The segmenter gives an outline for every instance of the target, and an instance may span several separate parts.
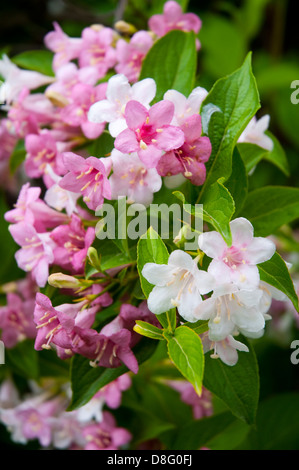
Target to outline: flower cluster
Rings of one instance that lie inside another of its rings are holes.
[[[126,429],[119,427],[109,409],[117,409],[121,404],[122,392],[131,387],[131,380],[129,375],[125,374],[109,384],[94,396],[89,403],[78,410],[70,412],[66,411],[69,401],[69,391],[67,386],[57,391],[55,382],[46,383],[41,387],[35,383],[31,383],[28,393],[25,397],[20,397],[19,393],[13,382],[9,379],[3,382],[0,388],[0,422],[8,427],[11,433],[12,439],[15,443],[23,444],[36,439],[43,448],[53,449],[88,450],[116,450],[128,444],[132,436]]]
[[[207,272],[198,268],[198,261],[182,250],[176,250],[171,253],[167,265],[162,264],[148,263],[144,266],[142,274],[154,287],[149,296],[148,301],[149,310],[158,315],[176,306],[181,317],[186,321],[193,322],[200,320],[208,320],[208,332],[203,334],[203,343],[205,351],[214,350],[212,357],[220,357],[227,365],[235,365],[238,359],[237,351],[248,351],[247,345],[235,340],[234,336],[241,334],[249,338],[257,338],[263,335],[266,320],[272,318],[267,313],[271,305],[272,298],[283,301],[285,295],[273,287],[261,281],[257,265],[271,259],[277,247],[270,239],[259,237],[254,237],[253,228],[250,222],[244,218],[236,218],[230,224],[232,243],[229,247],[220,234],[213,231],[202,233],[198,239],[199,249],[211,259]]]

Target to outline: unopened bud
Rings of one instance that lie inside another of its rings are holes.
[[[52,273],[48,278],[48,282],[51,286],[59,288],[64,288],[77,289],[82,286],[81,285],[81,281],[76,278],[72,276],[61,273]]]
[[[91,265],[92,266],[99,271],[101,271],[100,260],[98,256],[97,250],[93,247],[91,247],[88,249],[87,256],[89,261]]]
[[[94,24],[89,27],[95,31],[100,31],[105,27],[101,24]]]
[[[191,234],[190,226],[188,225],[184,225],[180,230],[176,236],[173,241],[176,245],[181,246],[188,240],[190,239],[190,232]]]
[[[121,21],[117,21],[114,25],[114,28],[121,33],[127,34],[129,35],[133,35],[137,30],[135,26],[122,20],[119,20]]]
[[[47,90],[45,94],[46,96],[51,102],[54,105],[62,108],[68,105],[69,103],[68,99],[66,97],[59,93],[53,90]]]

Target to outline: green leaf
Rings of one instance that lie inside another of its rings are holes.
[[[223,237],[228,244],[231,244],[231,235],[229,223],[235,210],[235,204],[233,199],[227,188],[223,186],[222,179],[220,179],[209,187],[204,196],[203,200],[201,202],[203,207],[191,206],[191,210],[185,203],[185,195],[179,191],[174,191],[173,193],[177,198],[183,202],[185,210],[190,213],[195,217],[203,218],[203,220],[211,224]]]
[[[236,420],[229,425],[229,426],[224,429],[224,431],[212,437],[212,439],[207,442],[207,447],[211,450],[233,450],[237,448],[244,440],[250,431],[252,427],[240,420],[236,419]]]
[[[156,81],[157,91],[155,101],[159,101],[163,99],[164,93],[170,89],[174,89],[182,93],[186,96],[190,94],[193,88],[194,84],[196,68],[196,57],[195,36],[193,32],[188,33],[176,30],[177,31],[171,31],[156,42],[150,50],[144,59],[139,79],[152,78]]]
[[[8,229],[9,224],[4,220],[4,215],[9,209],[5,200],[4,196],[0,191],[0,231],[1,235],[0,254],[1,263],[0,270],[0,284],[8,283],[17,279],[24,277],[24,272],[19,269],[16,262],[14,256],[19,247],[14,241]]]
[[[141,273],[144,266],[148,262],[160,264],[167,264],[169,255],[166,247],[162,240],[156,232],[155,232],[151,226],[146,233],[139,240],[137,247],[137,266],[140,278],[141,284],[142,289],[146,297],[148,297],[153,287],[142,275]]]
[[[117,368],[110,369],[102,367],[93,368],[89,365],[90,361],[82,356],[77,355],[72,358],[71,373],[72,401],[67,411],[70,411],[79,408],[85,404],[103,387],[128,371],[127,367],[123,365]],[[138,362],[140,364],[147,360],[153,353],[156,347],[157,343],[144,337],[136,346],[133,351]]]
[[[88,147],[88,149],[91,155],[100,158],[108,156],[111,152],[114,146],[114,140],[109,133],[105,132],[103,132],[100,137],[93,141],[91,143]]]
[[[198,321],[194,323],[187,322],[183,325],[186,326],[187,326],[198,334],[198,335],[208,331],[209,327],[208,325],[209,321],[207,320],[198,320]]]
[[[262,160],[267,160],[278,168],[288,177],[290,173],[288,162],[284,150],[274,135],[268,131],[266,133],[272,140],[274,145],[272,151],[265,150],[265,149],[254,144],[248,143],[241,143],[237,144],[237,148],[241,156],[246,167],[247,173],[254,169],[255,166]]]
[[[137,320],[135,325],[133,329],[134,329],[134,331],[141,335],[154,339],[159,340],[163,340],[165,339],[162,333],[161,329],[158,328],[153,325],[143,321]]]
[[[202,390],[202,383],[204,368],[204,357],[202,343],[200,337],[192,330],[186,326],[180,326],[175,330],[174,335],[168,338],[168,351],[170,359],[172,360],[174,364],[185,378],[194,386],[196,393],[200,395]]]
[[[299,429],[299,393],[293,392],[273,396],[260,404],[259,410],[257,416],[257,423],[256,428],[251,431],[249,438],[250,448],[254,450],[299,450],[299,443],[298,439]],[[242,449],[242,445],[239,447]]]
[[[254,190],[249,193],[244,205],[241,215],[250,220],[254,227],[256,236],[262,236],[264,237],[272,234],[278,228],[293,221],[299,217],[299,188],[276,186],[268,186]]]
[[[296,310],[299,311],[298,298],[288,269],[284,261],[278,253],[275,253],[273,257],[270,260],[258,265],[261,280],[267,283],[281,291],[291,300]]]
[[[45,50],[33,50],[31,51],[26,51],[19,54],[13,57],[12,60],[16,65],[25,69],[36,71],[43,74],[50,76],[55,76],[52,68],[53,54],[52,52]]]
[[[248,55],[242,67],[232,74],[217,81],[209,93],[203,104],[202,113],[204,123],[206,120],[206,114],[210,112],[211,106],[220,109],[211,115],[208,128],[203,131],[208,134],[212,145],[212,153],[210,158],[206,165],[207,169],[207,178],[199,196],[198,201],[211,184],[215,183],[220,177],[229,178],[232,168],[232,157],[233,149],[241,133],[260,107],[259,97],[254,76],[251,67],[251,54]]]
[[[290,171],[288,161],[284,150],[274,135],[268,131],[265,133],[272,139],[274,146],[272,150],[273,151],[269,151],[264,154],[264,159],[270,162],[279,168],[286,176],[290,176]]]
[[[236,421],[235,417],[230,412],[226,412],[213,416],[197,420],[182,426],[179,430],[173,443],[171,446],[171,450],[196,450],[204,446],[213,438],[225,431],[232,423]]]
[[[13,371],[18,374],[27,379],[32,379],[37,380],[39,376],[38,354],[34,347],[34,342],[30,340],[24,340],[11,349],[6,349],[5,353],[6,365]]]
[[[216,230],[220,233],[229,246],[232,242],[231,233],[229,223],[235,211],[235,203],[229,191],[222,183],[222,179],[220,179],[210,186],[205,192],[201,201],[206,221],[211,223]]]
[[[254,168],[264,157],[266,153],[269,153],[264,149],[255,144],[249,143],[238,143],[236,147],[240,154],[245,165],[247,173],[251,172]]]
[[[205,371],[203,383],[205,387],[213,393],[224,402],[235,416],[250,424],[254,424],[258,405],[259,395],[259,377],[258,366],[255,353],[248,341],[243,338],[240,341],[246,344],[249,348],[249,352],[240,352],[237,364],[233,366],[229,366],[225,364],[219,359],[210,358],[210,354],[206,354],[206,358]]]
[[[225,186],[227,188],[235,203],[235,216],[239,213],[242,208],[247,196],[248,192],[248,179],[246,169],[243,161],[236,147],[233,154],[232,167],[232,172],[228,180],[226,181]]]
[[[22,140],[23,141],[18,141],[10,157],[9,161],[9,165],[10,173],[13,175],[21,164],[22,164],[26,157],[26,150],[24,145],[24,141]]]

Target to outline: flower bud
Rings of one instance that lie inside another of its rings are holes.
[[[94,247],[90,247],[88,250],[87,255],[89,261],[91,265],[92,266],[99,271],[101,271],[100,261],[98,255],[97,251]]]
[[[133,25],[122,20],[119,21],[118,21],[114,24],[114,28],[121,33],[127,34],[129,35],[133,35],[137,30],[134,25]]]
[[[174,239],[173,242],[179,247],[183,246],[186,242],[186,241],[191,239],[190,238],[191,229],[189,225],[183,225],[183,226],[178,233]]]
[[[82,286],[80,280],[72,276],[61,273],[54,273],[49,276],[48,281],[49,284],[54,287],[61,288],[66,288],[77,289]]]

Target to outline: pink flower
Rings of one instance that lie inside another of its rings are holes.
[[[29,89],[24,88],[9,111],[8,116],[12,123],[15,131],[19,138],[24,138],[29,134],[39,134],[39,127],[43,125],[47,125],[55,119],[56,112],[51,102],[46,98],[44,94],[40,93],[29,94]]]
[[[120,133],[115,140],[115,148],[124,153],[137,152],[140,159],[148,168],[154,168],[157,164],[162,155],[163,151],[169,151],[180,147],[184,142],[184,134],[181,129],[170,125],[174,112],[174,107],[172,103],[168,101],[161,101],[152,106],[149,111],[137,101],[132,100],[126,105],[125,114],[126,121],[128,128]]]
[[[83,434],[86,440],[85,450],[118,450],[122,446],[128,443],[131,439],[131,435],[126,429],[117,427],[115,420],[111,413],[107,412],[103,412],[103,421],[100,423],[91,424],[86,426],[83,430]]]
[[[181,400],[188,405],[192,406],[194,419],[202,419],[200,418],[211,416],[213,412],[211,397],[211,393],[207,389],[203,388],[201,396],[197,394],[193,386],[188,382],[184,380],[170,380],[166,382],[170,387],[179,392],[181,396]]]
[[[171,101],[174,105],[175,108],[174,113],[174,117],[171,123],[173,125],[181,126],[189,117],[195,114],[199,114],[202,103],[208,94],[207,90],[201,87],[195,87],[187,98],[181,93],[175,90],[168,90],[164,95],[163,99]]]
[[[14,239],[22,248],[16,252],[15,256],[18,266],[23,270],[27,272],[31,272],[38,286],[43,287],[46,285],[49,273],[49,265],[53,263],[54,259],[53,249],[54,247],[54,243],[50,238],[50,233],[37,233],[33,226],[25,222],[21,222],[10,226],[9,225],[9,230]]]
[[[169,1],[164,4],[163,14],[153,15],[149,20],[149,29],[155,32],[158,37],[162,37],[170,31],[172,30],[193,31],[197,34],[201,27],[202,23],[199,17],[192,13],[183,13],[181,6],[177,2],[173,1]],[[197,44],[198,48],[199,48],[199,43]]]
[[[268,130],[270,121],[270,115],[265,115],[258,120],[257,120],[256,116],[253,117],[245,129],[242,133],[237,142],[244,143],[249,143],[257,145],[265,150],[272,151],[274,145],[272,140],[265,132]]]
[[[127,128],[125,117],[124,115],[127,102],[133,100],[140,102],[142,104],[148,109],[150,102],[154,99],[156,92],[156,84],[154,80],[150,78],[142,80],[130,86],[128,78],[122,74],[116,74],[109,79],[106,92],[106,98],[92,105],[88,114],[88,118],[91,122],[98,123],[102,123],[109,122],[109,132],[115,138],[119,133]]]
[[[33,321],[34,299],[30,299],[24,301],[16,294],[10,292],[7,296],[7,305],[3,307],[0,307],[0,330],[2,330],[2,334],[1,338],[7,348],[12,348],[20,341],[26,338],[35,338],[36,333],[35,326]]]
[[[50,131],[44,130],[39,135],[31,134],[27,135],[25,141],[25,145],[27,153],[25,163],[25,170],[29,177],[34,178],[38,178],[44,175],[46,166],[49,164],[57,174],[62,174],[64,169],[62,164],[60,151],[59,153],[56,142]]]
[[[159,191],[162,185],[162,180],[155,168],[149,169],[143,164],[136,153],[128,154],[123,154],[115,149],[111,153],[111,158],[113,166],[113,173],[109,180],[111,187],[112,195],[112,199],[116,199],[119,197],[124,196],[128,196],[128,202],[133,202],[142,204],[148,206],[153,201],[153,193]]]
[[[130,304],[122,304],[119,315],[102,329],[101,333],[107,334],[108,333],[110,334],[118,331],[122,329],[125,329],[131,332],[132,336],[131,335],[130,348],[134,347],[140,340],[141,336],[133,330],[134,325],[135,327],[136,320],[141,320],[152,324],[155,326],[160,328],[161,326],[156,318],[148,308],[146,302],[142,302],[138,307],[136,307]]]
[[[65,209],[69,217],[74,212],[78,213],[77,200],[81,194],[68,191],[60,187],[59,184],[62,178],[59,175],[55,174],[51,166],[47,165],[45,171],[48,176],[54,183],[46,191],[44,199],[47,204],[52,207],[58,211]]]
[[[129,369],[136,374],[138,371],[138,363],[131,349],[131,341],[132,335],[128,329],[116,327],[113,331],[109,324],[103,328],[99,334],[94,330],[82,330],[77,334],[80,336],[81,342],[76,348],[75,352],[91,359],[93,366],[97,366],[108,368],[114,368],[118,367],[123,363]]]
[[[238,361],[238,351],[245,352],[250,352],[247,346],[239,341],[235,340],[232,335],[228,335],[225,339],[218,341],[211,341],[209,338],[208,333],[204,333],[201,338],[202,340],[204,351],[205,353],[212,350],[213,352],[210,357],[214,359],[220,358],[222,362],[229,366],[234,366]]]
[[[96,397],[104,397],[107,406],[112,409],[117,409],[121,404],[122,392],[130,388],[132,383],[131,379],[129,374],[123,374],[115,380],[111,382],[100,390],[96,395]]]
[[[101,78],[105,76],[108,70],[114,66],[116,61],[116,55],[115,50],[112,46],[115,37],[115,33],[111,28],[105,27],[90,27],[84,29],[82,33],[82,48],[79,57],[79,64],[80,68],[88,66],[92,66],[98,71],[98,78]]]
[[[232,235],[232,245],[228,246],[219,233],[214,231],[201,234],[198,240],[199,248],[210,257],[212,261],[209,266],[208,271],[216,280],[231,282],[244,289],[253,289],[258,287],[260,280],[259,272],[256,265],[264,262],[270,259],[275,252],[276,248],[275,244],[269,239],[260,237],[253,237],[253,225],[245,218],[238,218],[230,222],[230,226]]]
[[[68,217],[64,214],[62,214],[48,207],[39,197],[42,189],[38,187],[30,187],[30,183],[26,183],[22,187],[15,205],[15,208],[5,213],[5,220],[13,224],[21,222],[32,225],[36,230],[38,232],[45,232],[48,228],[52,228],[65,222],[68,221]]]
[[[95,235],[95,228],[90,227],[85,231],[81,220],[77,215],[73,214],[70,223],[67,225],[61,225],[54,229],[51,234],[51,237],[54,241],[56,245],[54,249],[55,264],[57,264],[63,268],[76,273],[81,273],[83,272],[88,249],[94,241]]]
[[[153,44],[153,40],[150,34],[146,31],[139,31],[133,35],[129,43],[123,39],[119,39],[116,46],[116,52],[117,64],[114,69],[119,73],[123,74],[127,77],[130,82],[136,82],[139,76],[143,59]]]
[[[18,140],[18,139],[14,132],[12,122],[8,119],[2,119],[0,122],[0,140],[1,144],[0,149],[0,162],[8,160],[10,157]]]
[[[79,83],[72,88],[70,100],[70,104],[66,105],[61,111],[60,116],[63,121],[73,127],[81,127],[83,134],[89,139],[96,139],[103,131],[106,124],[99,124],[91,122],[87,119],[88,112],[92,104],[102,99],[104,99],[107,85],[105,83],[94,87],[87,84]]]
[[[82,423],[86,423],[94,420],[97,422],[101,422],[103,419],[103,406],[105,405],[112,409],[116,409],[120,406],[122,397],[122,392],[126,390],[131,387],[132,382],[129,374],[124,374],[122,375],[105,386],[98,392],[94,396],[89,402],[78,410],[77,420]]]
[[[35,350],[50,349],[52,344],[60,349],[68,357],[71,357],[74,345],[73,343],[76,329],[79,331],[84,328],[89,329],[94,321],[97,307],[80,310],[84,305],[82,303],[74,305],[72,304],[63,304],[55,308],[48,297],[41,293],[37,293],[34,314],[34,320],[36,324],[37,334],[35,344]]]
[[[12,432],[12,439],[13,441],[25,444],[29,440],[38,439],[42,447],[47,447],[51,444],[52,438],[52,419],[61,409],[61,402],[60,398],[46,401],[43,396],[35,396],[24,401],[15,407],[2,411],[1,416],[1,420]]]
[[[84,67],[80,69],[72,62],[70,62],[61,66],[56,72],[56,80],[54,83],[47,87],[46,96],[56,96],[57,94],[61,95],[62,99],[66,101],[71,97],[72,91],[75,85],[80,84],[84,84],[92,86],[96,85],[98,74],[94,67]],[[54,91],[55,95],[52,95]]]
[[[206,176],[206,172],[205,163],[209,160],[212,149],[209,138],[205,136],[201,137],[201,118],[198,114],[194,114],[186,119],[180,128],[184,131],[185,139],[184,144],[179,148],[165,153],[158,162],[157,169],[158,173],[163,176],[177,175],[177,174],[181,173],[195,185],[201,185],[204,183]]]
[[[59,186],[70,191],[77,193],[81,192],[84,201],[90,209],[96,211],[98,207],[103,204],[104,198],[111,199],[111,191],[107,176],[110,171],[110,167],[109,162],[104,162],[105,159],[98,159],[94,157],[84,158],[71,152],[63,153],[63,160],[65,168],[69,171],[62,179],[59,183]],[[105,166],[106,163],[107,169]]]
[[[54,31],[50,32],[45,36],[44,40],[46,47],[55,53],[53,63],[53,67],[55,71],[64,64],[78,57],[81,50],[82,44],[82,38],[71,38],[65,34],[58,24],[55,21],[54,26]]]

